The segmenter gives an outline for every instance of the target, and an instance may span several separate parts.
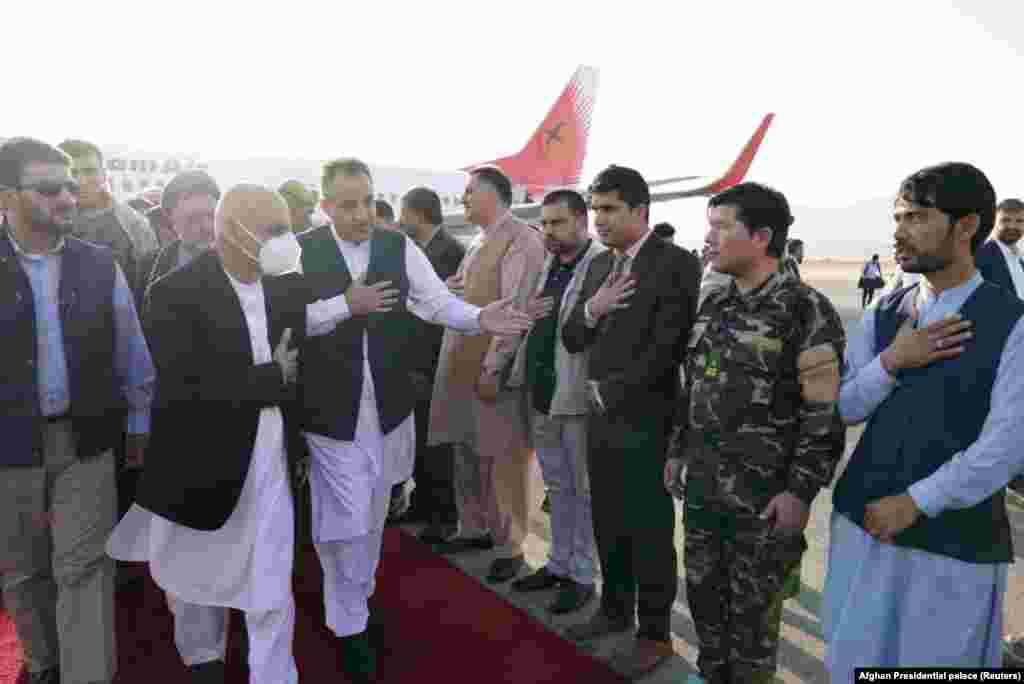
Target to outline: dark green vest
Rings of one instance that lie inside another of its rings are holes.
[[[349,318],[327,335],[309,338],[300,360],[300,400],[303,430],[344,441],[354,441],[362,390],[364,364],[363,335],[367,334],[367,349],[382,433],[388,434],[411,414],[416,397],[410,387],[407,348],[415,343],[411,321],[406,308],[409,285],[405,264],[406,237],[400,233],[374,229],[370,239],[370,257],[366,277],[366,285],[388,280],[399,293],[398,303],[389,312]],[[301,237],[303,272],[319,298],[324,299],[345,292],[353,279],[338,247],[331,225],[305,232]]]

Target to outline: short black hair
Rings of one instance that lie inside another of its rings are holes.
[[[989,236],[994,226],[996,209],[996,192],[983,172],[971,164],[963,162],[946,162],[924,168],[910,175],[901,182],[897,196],[898,199],[925,207],[934,208],[949,216],[953,223],[972,214],[979,215],[979,226],[971,242],[971,253],[975,253],[977,249]]]
[[[586,217],[588,213],[587,203],[581,194],[572,189],[561,189],[550,192],[546,195],[542,202],[542,206],[555,206],[563,203],[569,209],[571,213],[578,217]]]
[[[671,239],[675,234],[675,229],[669,222],[660,222],[653,227],[653,230],[656,235],[664,239]]]
[[[375,212],[378,218],[388,223],[393,223],[395,216],[394,211],[391,205],[386,201],[378,198],[375,202]]]
[[[639,206],[650,206],[650,191],[647,182],[639,172],[631,168],[615,165],[610,165],[599,173],[588,188],[588,194],[617,192],[620,199],[631,208],[635,208]]]
[[[25,168],[28,164],[37,163],[71,165],[71,159],[67,154],[52,145],[33,138],[23,137],[17,137],[6,140],[0,147],[0,190],[19,188],[22,182]]]
[[[496,166],[481,166],[473,169],[470,173],[470,175],[484,181],[494,189],[504,204],[507,205],[512,205],[512,185],[510,179],[501,169]]]
[[[438,194],[428,187],[420,186],[411,189],[402,197],[402,205],[407,208],[418,212],[424,216],[431,224],[436,226],[442,224],[444,219],[441,200]]]
[[[1024,201],[1018,198],[1008,198],[999,202],[996,208],[996,212],[1003,211],[1011,211],[1015,212],[1020,211],[1024,211]]]
[[[218,201],[221,196],[220,188],[211,175],[201,170],[192,170],[179,173],[172,178],[163,189],[160,202],[162,208],[168,212],[172,211],[183,198],[192,195],[207,195]]]
[[[790,249],[800,248],[804,248],[804,243],[802,239],[796,238],[792,238],[794,239],[789,239],[787,244]]]
[[[57,147],[73,158],[77,158],[92,154],[96,156],[99,163],[102,169],[104,162],[104,158],[102,152],[98,146],[93,143],[84,140],[76,139],[66,139],[60,143]]]
[[[323,167],[321,181],[321,189],[322,193],[325,198],[330,198],[332,194],[331,184],[337,175],[351,176],[365,175],[370,181],[372,186],[373,178],[369,167],[365,162],[353,157],[336,158],[328,162]]]
[[[777,258],[782,257],[787,241],[789,228],[794,221],[788,201],[781,192],[766,185],[754,182],[744,182],[727,189],[710,198],[708,207],[735,206],[737,218],[752,232],[759,229],[767,228],[772,230],[772,235],[766,251],[768,255]]]

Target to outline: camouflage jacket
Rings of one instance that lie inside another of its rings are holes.
[[[775,274],[755,290],[742,295],[734,281],[712,291],[701,306],[688,343],[685,372],[686,384],[677,412],[669,456],[683,459],[687,466],[686,498],[713,501],[738,514],[758,515],[775,495],[788,490],[810,505],[819,490],[830,482],[845,445],[845,428],[838,415],[840,364],[845,352],[845,333],[839,316],[828,298],[787,274]]]

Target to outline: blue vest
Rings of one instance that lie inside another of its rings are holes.
[[[113,302],[116,263],[108,249],[69,237],[62,252],[59,294],[61,319],[70,393],[70,413],[77,444],[76,458],[87,459],[115,447],[121,438],[128,409],[114,367],[115,332]],[[4,353],[0,355],[0,434],[4,443],[0,453],[0,467],[43,465],[42,430],[37,372],[37,337],[34,301],[30,282],[21,265],[6,230],[0,230],[0,328],[2,332]]]
[[[387,435],[411,414],[416,398],[409,379],[410,363],[415,356],[407,350],[417,344],[412,321],[405,304],[409,289],[405,260],[406,237],[399,233],[375,228],[370,239],[370,257],[365,280],[366,285],[388,280],[399,293],[397,302],[389,312],[351,318],[343,322],[331,334],[308,338],[300,357],[299,400],[302,411],[301,423],[304,430],[344,441],[354,441],[363,383],[363,334],[367,333],[369,360],[382,432]],[[353,279],[335,240],[331,225],[305,232],[301,237],[303,274],[320,300],[345,292]]]
[[[1003,289],[984,281],[962,306],[961,313],[977,332],[960,356],[917,369],[902,369],[897,376],[899,384],[884,402],[874,411],[845,471],[834,489],[833,508],[863,527],[866,504],[877,499],[906,492],[910,485],[927,477],[977,440],[989,412],[997,368],[1007,339],[1024,312],[1024,302]],[[973,563],[1011,562],[1013,558],[1012,540],[1002,488],[991,497],[970,508],[947,510],[932,519],[922,514],[915,524],[895,537],[896,545],[915,548]],[[883,350],[890,344],[908,315],[919,290],[916,285],[893,292],[879,303],[876,315],[875,350]]]

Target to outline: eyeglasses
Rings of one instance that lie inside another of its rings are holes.
[[[36,192],[48,198],[53,198],[58,196],[63,190],[67,190],[70,194],[76,197],[80,195],[80,183],[71,180],[65,181],[42,181],[30,184],[17,186],[19,190],[27,190]]]

